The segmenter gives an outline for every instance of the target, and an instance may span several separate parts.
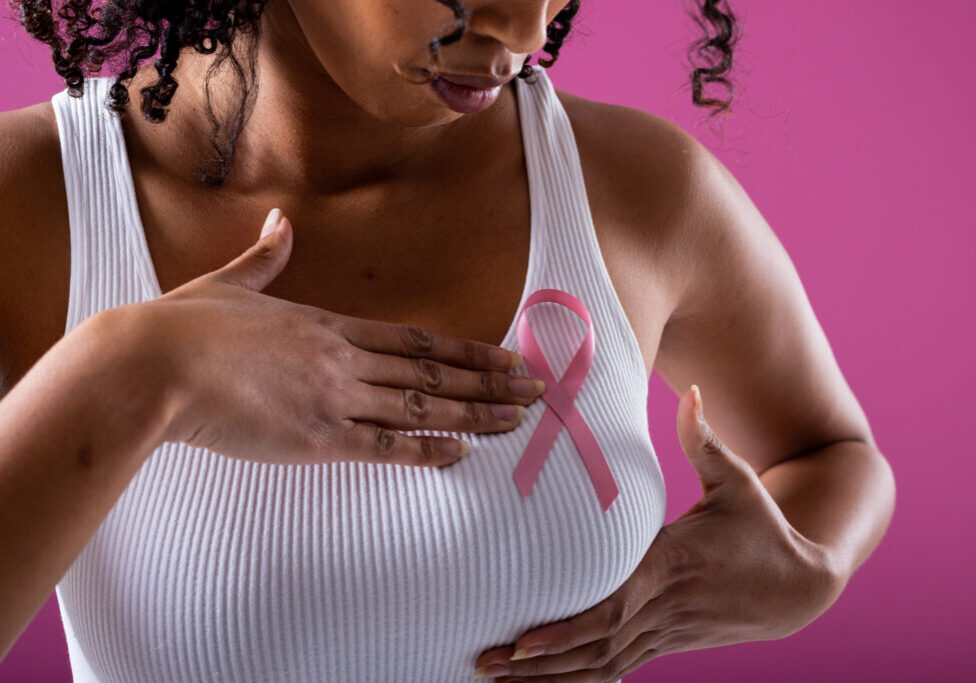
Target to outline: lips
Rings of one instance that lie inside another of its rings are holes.
[[[430,86],[433,91],[448,108],[460,113],[474,113],[482,111],[491,106],[498,98],[502,90],[501,85],[485,89],[461,85],[440,76],[431,81]]]

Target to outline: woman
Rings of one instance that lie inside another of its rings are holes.
[[[108,4],[96,16],[103,53],[65,44],[54,61],[69,90],[0,118],[3,264],[0,350],[9,391],[0,403],[0,536],[3,540],[1,641],[4,653],[56,585],[76,680],[455,681],[477,676],[508,680],[615,681],[660,654],[790,635],[823,613],[880,540],[894,504],[892,474],[835,362],[786,253],[729,172],[683,131],[650,114],[559,93],[528,56],[546,46],[554,59],[578,5],[543,1],[276,0],[230,7],[161,2]],[[651,366],[681,395],[676,429],[703,486],[703,499],[672,524],[664,527],[664,483],[647,431],[644,396]],[[24,25],[37,37],[59,46],[43,3],[23,0]],[[82,79],[82,66],[119,52],[128,60],[121,78]],[[107,117],[104,102],[121,109],[129,92],[140,92],[142,117]],[[74,37],[87,28],[87,4],[63,14]],[[706,1],[704,17],[729,31],[732,14]],[[255,50],[214,61],[215,41]],[[464,88],[464,74],[504,82]],[[155,67],[138,65],[162,46]]]

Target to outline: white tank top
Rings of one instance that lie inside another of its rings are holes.
[[[535,84],[514,79],[531,202],[530,258],[519,310],[532,292],[546,287],[563,290],[583,302],[591,314],[596,355],[574,402],[605,455],[620,494],[604,511],[574,441],[562,427],[527,498],[513,480],[513,472],[548,404],[537,398],[514,431],[486,434],[418,430],[406,433],[448,435],[468,440],[473,450],[463,461],[444,469],[350,462],[284,466],[239,460],[171,441],[155,448],[56,588],[75,682],[458,682],[471,680],[475,659],[486,649],[512,644],[528,630],[578,614],[606,598],[632,574],[662,526],[665,514],[665,482],[649,435],[646,411],[647,375],[639,347],[605,267],[594,231],[573,131],[545,70],[537,66]],[[52,97],[60,138],[70,220],[71,276],[66,331],[100,310],[161,296],[142,225],[120,122],[102,108],[112,77],[87,79],[83,98],[71,98],[65,89]],[[561,377],[587,331],[585,323],[565,306],[547,302],[526,308],[531,327],[556,377]],[[501,345],[519,351],[515,318]]]

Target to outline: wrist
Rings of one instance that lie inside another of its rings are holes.
[[[91,394],[95,409],[102,418],[102,424],[111,425],[114,438],[122,441],[130,452],[147,456],[158,446],[167,440],[177,409],[176,377],[168,358],[156,345],[148,312],[144,304],[131,304],[102,311],[84,321],[80,333],[86,337],[82,342],[91,350],[92,377]]]

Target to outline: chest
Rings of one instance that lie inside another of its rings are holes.
[[[469,681],[474,659],[484,650],[515,641],[525,631],[581,613],[607,597],[631,575],[664,523],[665,485],[637,400],[625,401],[618,412],[597,409],[621,393],[610,373],[580,395],[580,402],[613,467],[620,494],[607,511],[601,510],[569,432],[560,433],[528,498],[512,483],[512,472],[544,408],[537,402],[518,429],[504,434],[471,435],[473,455],[449,469],[415,468],[369,463],[339,462],[289,468],[259,465],[172,443],[161,445],[133,480],[59,584],[59,599],[69,620],[74,648],[104,680],[146,680],[150,672],[168,671],[167,680],[203,680],[174,666],[192,667],[205,643],[207,665],[219,681]],[[635,397],[639,382],[630,380],[622,392]],[[126,655],[114,656],[113,643]]]
[[[531,217],[529,187],[522,159],[515,158],[512,164],[433,192],[430,188],[403,188],[380,199],[364,195],[326,204],[308,204],[297,199],[280,204],[295,226],[294,250],[285,269],[263,292],[280,298],[362,318],[421,325],[443,335],[500,344],[516,315],[529,266]],[[229,262],[253,243],[269,201],[253,202],[249,210],[233,203],[188,199],[183,190],[154,177],[133,160],[133,179],[149,253],[163,293]],[[658,250],[647,244],[638,256],[613,210],[614,192],[600,173],[599,151],[580,144],[579,151],[589,205],[602,258],[639,345],[646,369],[651,370],[669,310],[667,288],[654,278]],[[64,332],[69,292],[70,245],[65,214],[61,241],[43,245],[44,256],[35,259],[26,315],[14,335],[21,343],[8,365],[15,383]]]

